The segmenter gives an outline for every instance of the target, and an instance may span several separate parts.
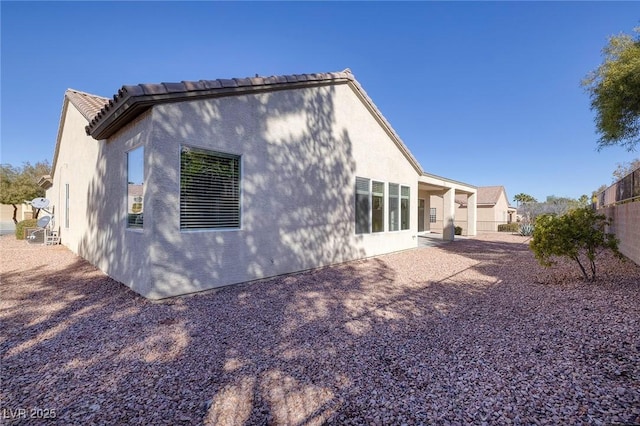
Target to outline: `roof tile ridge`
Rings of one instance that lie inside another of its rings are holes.
[[[145,95],[144,90],[141,84],[135,85],[124,85],[114,94],[112,98],[105,98],[106,100],[105,105],[89,120],[89,124],[84,128],[89,135],[89,130],[91,126],[98,122],[101,117],[107,114],[109,110],[122,101],[122,99],[134,96]]]
[[[258,74],[252,77],[219,78],[212,80],[197,80],[199,81],[184,80],[178,83],[141,84],[136,86],[124,86],[131,92],[142,94],[147,94],[150,89],[156,89],[161,85],[165,87],[167,93],[187,91],[200,91],[223,88],[262,86],[268,86],[298,82],[331,80],[344,78],[353,81],[355,80],[349,68],[343,71],[337,72],[292,74],[287,74],[266,76],[262,76]]]
[[[90,120],[85,129],[87,134],[91,134],[93,128],[98,125],[103,118],[110,115],[112,109],[120,108],[129,98],[158,97],[170,97],[174,94],[203,91],[217,91],[217,89],[232,89],[239,88],[285,86],[292,83],[319,82],[345,79],[356,84],[361,92],[366,94],[353,75],[350,69],[346,68],[342,71],[336,72],[305,74],[295,74],[264,77],[257,75],[251,77],[190,81],[134,84],[133,85],[123,85],[111,99],[103,97],[105,104]]]
[[[119,97],[117,98],[121,98],[127,95],[132,96],[143,95],[144,91],[141,84],[137,84],[133,85],[123,85],[114,96],[114,98]]]

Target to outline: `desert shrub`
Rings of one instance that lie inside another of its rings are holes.
[[[506,224],[499,224],[498,227],[498,231],[501,232],[518,232],[519,230],[519,224],[517,223],[508,223]]]
[[[611,223],[604,215],[599,215],[589,207],[572,210],[561,216],[547,214],[537,217],[530,247],[539,263],[547,268],[555,263],[554,257],[568,257],[576,262],[584,278],[593,281],[596,276],[596,265],[595,261],[598,254],[604,250],[610,250],[620,258],[624,258],[618,250],[617,241],[615,235],[604,232],[605,227]]]
[[[15,233],[16,239],[22,240],[25,239],[25,228],[33,228],[37,227],[37,219],[26,219],[28,220],[24,220],[17,223],[15,229]]]
[[[530,236],[532,235],[534,230],[534,226],[530,223],[523,223],[523,224],[519,226],[519,234],[522,236]]]
[[[458,226],[455,226],[454,231],[455,235],[462,235],[462,227]]]

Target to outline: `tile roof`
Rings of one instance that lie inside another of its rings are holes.
[[[393,140],[418,173],[427,176],[438,177],[426,173],[398,135],[353,75],[349,68],[339,72],[285,75],[265,77],[258,76],[245,78],[187,81],[172,83],[125,85],[110,99],[71,89],[65,91],[65,100],[61,117],[52,170],[55,168],[66,110],[67,100],[73,104],[87,120],[88,124],[85,128],[87,134],[97,140],[107,139],[134,118],[155,104],[193,99],[197,99],[241,94],[253,92],[307,87],[316,85],[346,83],[350,85],[362,101]],[[445,178],[440,179],[455,182]]]
[[[237,95],[248,92],[285,89],[297,87],[303,87],[330,82],[355,82],[355,78],[349,69],[339,72],[287,75],[264,77],[257,77],[225,79],[190,81],[184,81],[177,83],[142,84],[134,85],[125,85],[114,95],[112,99],[108,99],[90,119],[86,129],[87,134],[97,139],[106,139],[115,133],[118,129],[154,104],[178,101],[182,100],[230,95]]]
[[[128,184],[128,195],[134,197],[143,195],[143,185],[141,184]]]
[[[479,187],[477,195],[477,204],[496,204],[498,201],[501,194],[505,190],[503,186],[488,186],[486,187]]]
[[[72,89],[68,89],[65,93],[65,95],[88,121],[92,120],[103,107],[109,102],[108,98],[101,97]]]
[[[242,94],[254,92],[300,88],[328,84],[349,84],[355,91],[366,106],[395,141],[398,147],[411,163],[418,173],[424,173],[421,166],[352,74],[349,68],[339,72],[285,75],[276,76],[190,81],[175,83],[125,85],[110,99],[95,97],[92,101],[85,97],[84,102],[91,105],[92,111],[104,99],[105,103],[88,119],[89,123],[85,128],[87,134],[98,140],[106,139],[113,135],[122,127],[144,111],[156,104]]]
[[[52,176],[55,171],[59,152],[60,144],[65,122],[65,116],[66,116],[69,103],[73,104],[76,108],[87,121],[90,121],[110,99],[71,89],[67,89],[65,92],[64,99],[59,122],[58,131],[52,165]]]

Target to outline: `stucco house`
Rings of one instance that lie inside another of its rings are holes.
[[[47,195],[55,210],[61,243],[145,297],[158,299],[417,247],[417,233],[425,228],[429,216],[425,206],[433,191],[443,196],[446,222],[443,238],[452,239],[456,195],[466,199],[470,234],[475,234],[476,187],[426,173],[348,69],[341,72],[123,86],[111,99],[69,89],[65,94]]]
[[[491,231],[498,231],[498,225],[507,223],[516,222],[517,209],[509,204],[508,198],[504,186],[486,186],[482,187],[477,187],[477,196],[476,205],[477,209],[476,218],[476,232]],[[443,198],[437,194],[432,194],[430,198],[429,221],[429,225],[428,229],[435,232],[442,232],[443,222]],[[463,196],[456,196],[455,221],[455,225],[463,228],[463,235],[467,235],[467,227],[468,207],[467,198]]]
[[[30,204],[22,203],[15,206],[8,204],[0,204],[0,235],[10,234],[15,232],[15,223],[13,222],[14,212],[15,211],[16,220],[21,221],[33,218],[33,210]]]

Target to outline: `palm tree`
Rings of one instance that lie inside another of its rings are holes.
[[[521,203],[522,204],[533,202],[534,203],[538,201],[532,196],[524,193],[520,193],[514,196],[514,201],[518,202],[517,203],[517,207],[519,207]]]

